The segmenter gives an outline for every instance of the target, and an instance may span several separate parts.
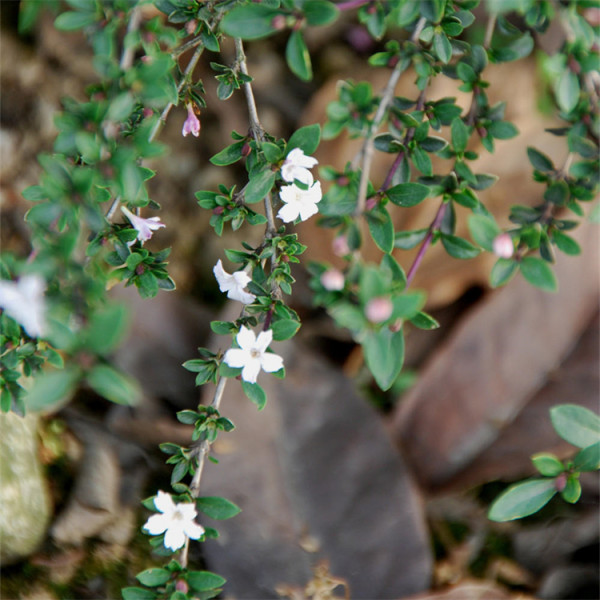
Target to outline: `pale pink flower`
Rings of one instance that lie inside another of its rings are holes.
[[[331,291],[339,291],[343,289],[345,284],[345,280],[344,276],[342,272],[336,269],[329,269],[322,274],[320,278],[321,283],[326,290]]]
[[[44,294],[46,287],[46,282],[42,277],[36,274],[21,276],[17,281],[0,280],[0,307],[12,318],[20,324],[30,337],[39,337],[45,335],[47,326],[46,321],[46,306]]]
[[[365,315],[370,322],[375,323],[380,323],[389,319],[393,311],[393,305],[390,299],[386,297],[375,297],[368,301],[365,308]]]
[[[334,253],[338,256],[342,257],[347,255],[351,253],[351,250],[348,243],[347,237],[344,235],[340,235],[335,237],[332,243],[332,249]]]
[[[287,223],[295,221],[299,217],[303,222],[318,212],[317,204],[322,198],[321,185],[319,181],[313,182],[311,175],[307,184],[309,189],[303,189],[295,184],[283,186],[280,191],[280,198],[284,202],[284,206],[280,209],[277,215],[282,220]]]
[[[241,378],[245,381],[251,383],[256,383],[257,378],[261,369],[267,372],[275,372],[280,370],[283,366],[283,360],[281,356],[266,351],[272,340],[273,334],[272,330],[260,332],[258,336],[251,330],[242,325],[236,337],[239,348],[233,348],[226,351],[224,358],[224,362],[229,366],[233,368],[242,368]]]
[[[195,522],[197,512],[194,503],[179,503],[175,504],[170,494],[159,490],[154,500],[154,505],[161,514],[152,515],[142,528],[151,535],[158,535],[165,532],[164,543],[165,547],[174,551],[184,546],[187,538],[196,539],[200,538],[205,532],[204,528]]]
[[[507,259],[512,257],[514,250],[514,245],[511,236],[507,233],[500,233],[493,241],[493,251],[496,256]]]
[[[182,130],[182,134],[185,138],[190,132],[193,136],[198,137],[200,133],[200,129],[201,125],[199,120],[195,114],[193,109],[192,104],[188,103],[187,108],[188,116],[184,123]]]
[[[231,274],[227,273],[223,268],[220,258],[212,270],[217,280],[221,292],[227,292],[227,297],[241,302],[245,304],[251,304],[256,298],[256,296],[244,290],[244,289],[251,280],[251,277],[244,271],[238,271]]]
[[[159,217],[142,218],[134,214],[124,206],[120,206],[122,211],[130,222],[133,227],[138,231],[137,238],[142,244],[151,238],[154,231],[165,226],[165,224],[160,221]]]
[[[318,164],[317,159],[305,155],[302,149],[296,148],[289,152],[284,162],[281,167],[281,175],[284,180],[288,182],[293,182],[297,180],[308,185],[312,185],[313,177],[309,169]]]

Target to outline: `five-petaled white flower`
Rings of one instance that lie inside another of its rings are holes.
[[[44,295],[46,287],[46,283],[42,277],[36,274],[22,276],[16,281],[0,280],[0,307],[11,317],[20,324],[31,337],[39,337],[45,335],[46,329],[46,305]]]
[[[186,537],[197,539],[201,537],[205,531],[203,527],[195,522],[197,514],[194,504],[190,503],[175,503],[169,494],[159,490],[154,500],[154,505],[161,514],[152,515],[142,528],[153,536],[165,532],[164,543],[165,547],[174,551],[182,547],[186,541]]]
[[[138,231],[137,238],[142,244],[151,238],[154,230],[165,227],[165,224],[161,222],[159,217],[142,218],[134,214],[124,206],[120,206],[122,211],[130,222],[133,227]]]
[[[283,360],[281,356],[266,351],[272,340],[273,334],[272,330],[260,332],[257,338],[254,332],[242,325],[236,337],[239,348],[233,348],[226,351],[224,358],[224,362],[229,366],[233,368],[242,368],[241,376],[244,381],[255,384],[261,368],[266,372],[275,372],[280,370],[283,366]]]
[[[245,271],[238,271],[231,274],[227,273],[223,268],[221,259],[219,259],[213,270],[221,292],[227,292],[227,297],[241,302],[245,304],[250,304],[256,299],[256,295],[243,290],[252,279]]]
[[[313,182],[312,175],[307,183],[309,189],[303,189],[295,184],[283,186],[280,191],[280,198],[284,202],[284,206],[280,209],[277,215],[282,220],[287,223],[295,221],[299,217],[303,222],[318,212],[317,204],[322,198],[321,185],[319,181]]]
[[[289,152],[284,162],[281,167],[281,175],[284,180],[288,182],[293,182],[297,180],[308,185],[312,184],[313,178],[309,169],[318,164],[317,159],[305,155],[302,149],[296,148]]]
[[[193,136],[198,137],[200,133],[200,129],[201,127],[200,122],[196,115],[195,115],[193,107],[191,103],[188,103],[187,106],[188,115],[184,123],[182,130],[182,134],[185,138],[190,132]]]

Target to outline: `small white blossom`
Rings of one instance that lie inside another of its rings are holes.
[[[227,292],[227,297],[241,302],[245,304],[250,304],[256,299],[256,295],[243,290],[252,279],[245,271],[238,271],[231,274],[227,273],[223,268],[220,258],[214,267],[213,271],[221,292]]]
[[[46,305],[44,295],[47,284],[41,276],[33,274],[23,276],[16,281],[0,280],[0,307],[24,328],[28,335],[32,337],[39,337],[45,335],[46,329]]]
[[[188,115],[184,123],[182,130],[182,134],[185,138],[190,132],[193,136],[198,137],[200,133],[201,124],[194,112],[192,104],[187,104]]]
[[[266,351],[272,340],[273,334],[272,330],[262,331],[257,338],[254,332],[242,325],[236,337],[239,348],[230,349],[225,353],[224,362],[229,366],[233,368],[242,368],[241,378],[245,381],[251,383],[255,383],[261,369],[267,372],[275,372],[280,370],[283,366],[283,360],[281,356]]]
[[[145,531],[152,535],[165,533],[164,542],[165,547],[174,551],[184,546],[187,537],[194,539],[200,538],[204,533],[204,528],[195,522],[197,514],[194,504],[190,503],[174,503],[171,495],[159,490],[154,500],[154,505],[160,513],[151,516],[143,527]]]
[[[307,183],[309,189],[303,189],[295,184],[283,186],[280,191],[280,198],[285,204],[279,211],[277,215],[282,220],[287,223],[295,221],[299,217],[303,222],[318,212],[317,204],[322,198],[321,185],[319,181],[313,183],[312,175]]]
[[[329,291],[339,291],[343,289],[345,284],[345,280],[344,276],[342,272],[336,269],[330,269],[321,274],[320,281],[324,288]]]
[[[365,314],[368,320],[373,323],[380,323],[389,319],[393,311],[393,305],[390,299],[386,297],[375,297],[368,301],[365,307]]]
[[[297,180],[308,185],[312,183],[313,178],[311,173],[308,169],[312,168],[318,163],[317,159],[305,155],[302,149],[295,147],[287,156],[281,168],[281,175],[284,180],[288,182],[293,182]]]
[[[120,206],[122,211],[130,222],[133,227],[138,231],[137,238],[142,244],[151,238],[154,230],[165,227],[165,224],[161,222],[159,217],[142,218],[134,214],[124,206]]]

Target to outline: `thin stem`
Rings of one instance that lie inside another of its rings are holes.
[[[189,40],[176,49],[171,55],[173,58],[177,58],[188,50],[196,47],[201,44],[203,40],[201,35],[199,35]]]
[[[430,226],[427,234],[406,276],[407,286],[411,283],[424,257],[426,252],[432,241],[435,230],[439,228],[445,213],[447,205],[448,204],[443,200]]]
[[[261,125],[259,119],[255,99],[250,81],[243,84],[244,93],[247,103],[251,128],[253,135],[257,141],[261,141],[264,137],[264,130]],[[240,72],[245,75],[248,76],[247,64],[242,42],[242,40],[236,37],[235,42],[236,57]]]
[[[483,45],[486,50],[490,47],[495,27],[497,18],[497,13],[491,13],[487,22],[486,30],[484,38],[484,42]]]
[[[126,70],[130,68],[133,63],[133,61],[135,54],[135,48],[132,46],[124,49],[121,57],[120,64],[121,70]],[[138,29],[141,21],[141,12],[137,6],[131,11],[130,18],[127,29],[127,34],[130,34]]]

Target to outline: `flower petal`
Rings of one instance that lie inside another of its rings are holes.
[[[223,361],[229,366],[233,368],[239,368],[244,366],[251,357],[249,351],[242,349],[230,349],[225,353]]]
[[[245,350],[249,352],[253,348],[256,341],[256,337],[254,331],[242,325],[239,332],[236,336],[236,340],[241,349]]]
[[[153,535],[160,534],[167,530],[171,522],[170,519],[163,514],[156,514],[149,517],[142,529]]]
[[[173,550],[177,550],[183,546],[184,546],[186,540],[186,536],[181,525],[169,527],[165,533],[164,542],[165,547]]]
[[[192,521],[186,523],[184,527],[184,532],[189,538],[193,539],[197,539],[201,537],[205,533],[205,529],[200,525]]]
[[[302,221],[305,221],[318,212],[318,208],[316,204],[311,202],[312,203],[306,202],[301,206],[300,211],[300,217]]]
[[[258,336],[254,347],[262,353],[264,353],[272,341],[273,337],[273,332],[271,328],[269,330],[261,332]]]
[[[256,296],[237,287],[234,287],[228,291],[227,296],[231,299],[239,301],[245,304],[249,304],[253,303],[256,298]]]
[[[261,359],[259,358],[249,357],[249,359],[244,366],[241,375],[243,380],[250,383],[256,383],[258,375],[260,371],[261,367]]]
[[[169,515],[173,513],[175,509],[175,504],[172,499],[171,495],[163,491],[159,490],[154,500],[154,504],[157,509],[164,514]]]
[[[292,203],[285,204],[278,212],[276,216],[286,223],[294,222],[300,213],[300,208],[297,202]]]
[[[269,373],[279,371],[283,366],[283,358],[275,353],[265,352],[261,358],[261,366],[264,371]]]

